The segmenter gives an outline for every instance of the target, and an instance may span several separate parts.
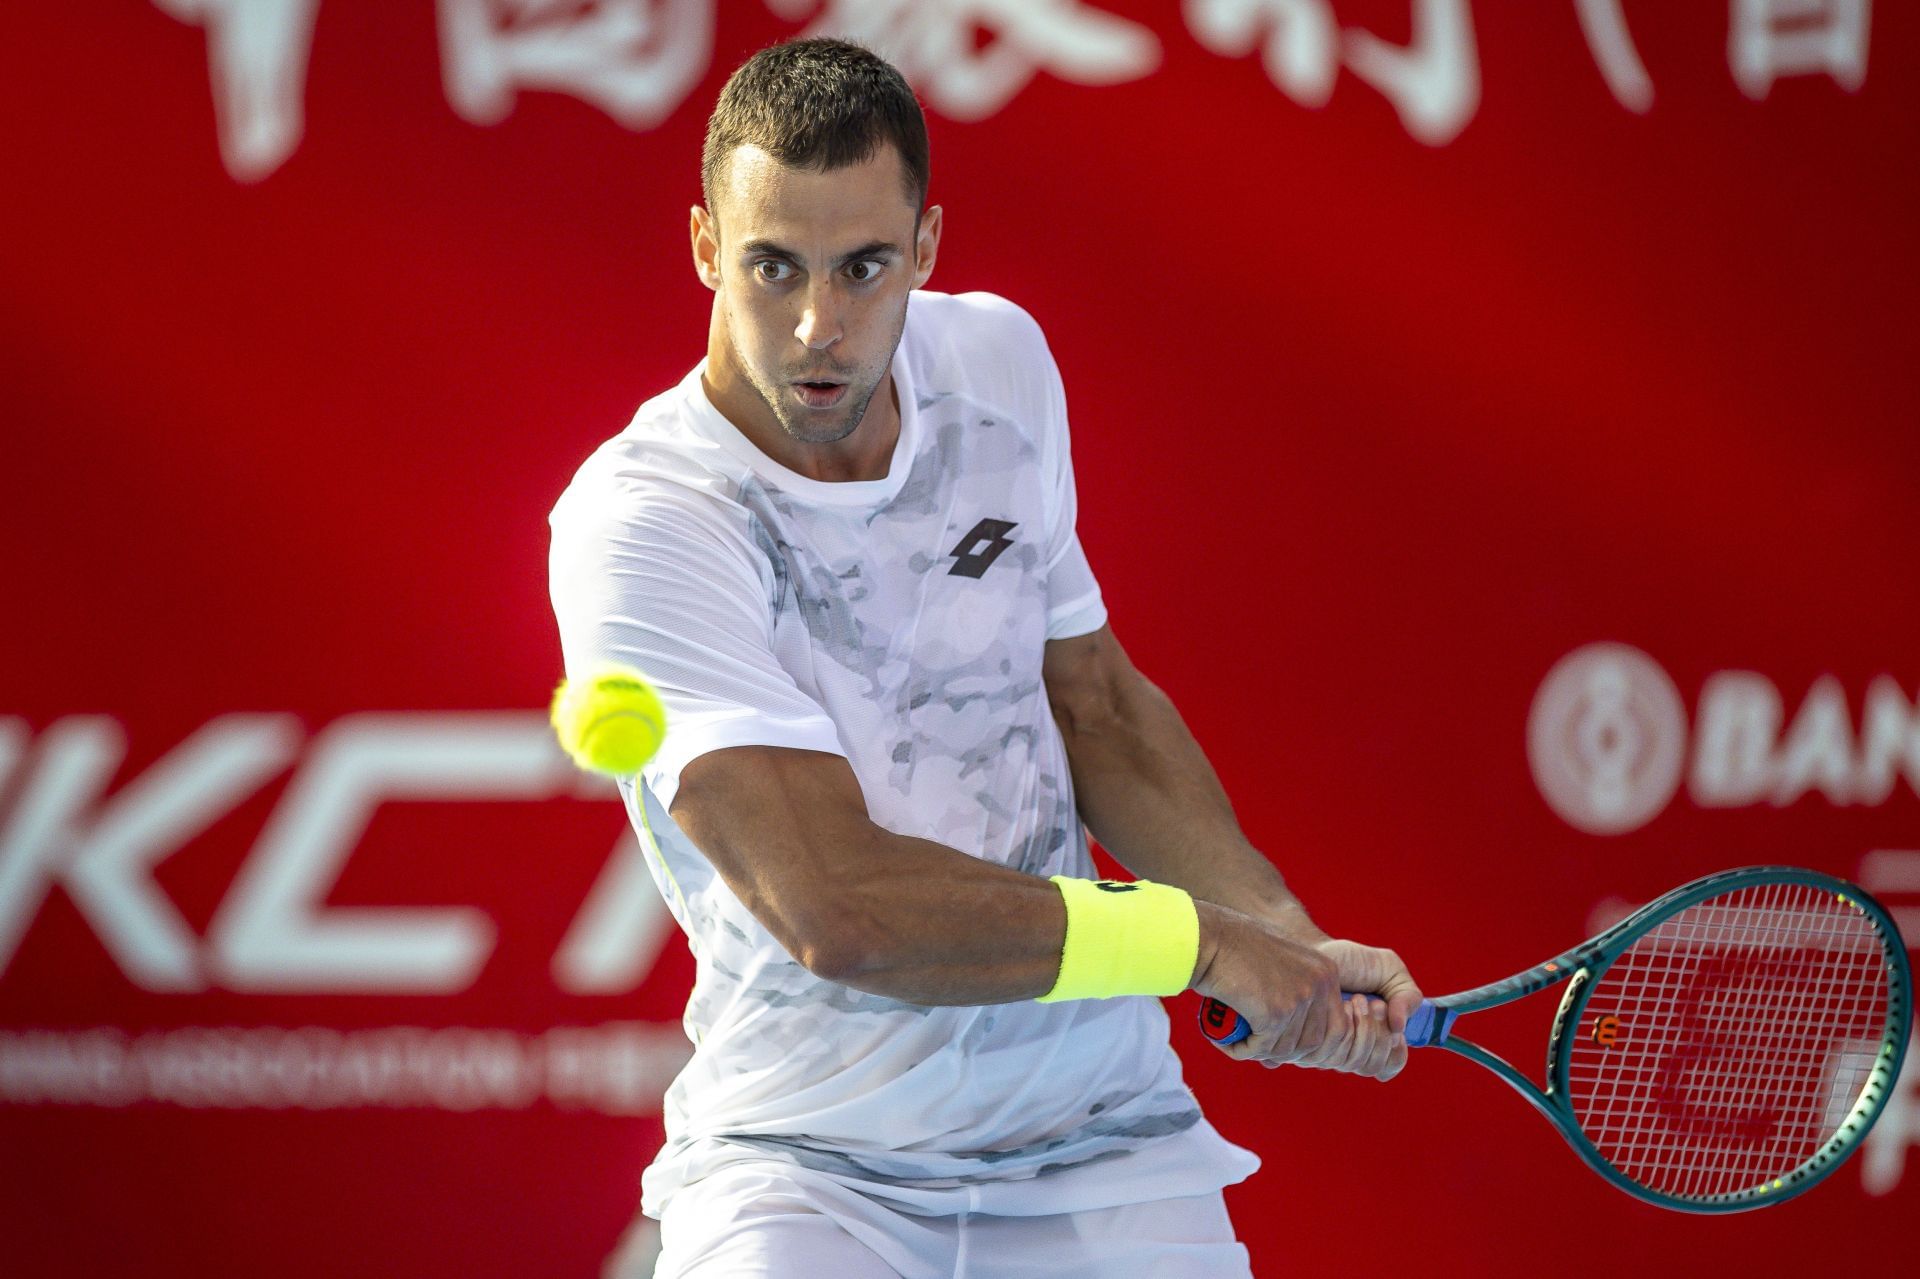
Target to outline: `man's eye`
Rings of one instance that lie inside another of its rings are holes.
[[[855,262],[849,265],[848,270],[852,278],[857,282],[869,282],[877,278],[881,270],[880,263],[864,260]]]
[[[764,259],[755,263],[754,269],[761,279],[770,282],[781,282],[791,277],[792,268],[790,264],[772,259]]]

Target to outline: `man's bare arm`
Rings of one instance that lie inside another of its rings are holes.
[[[831,754],[766,747],[739,747],[702,755],[685,768],[671,811],[675,820],[712,862],[739,899],[794,957],[816,975],[858,989],[921,1004],[985,1004],[1037,997],[1051,988],[1057,976],[1066,918],[1060,893],[1050,882],[971,857],[938,843],[894,834],[870,821],[857,779],[847,761]]]
[[[875,994],[921,1004],[985,1004],[1034,998],[1051,990],[1058,976],[1067,918],[1061,892],[1051,883],[927,840],[892,834],[869,819],[856,776],[843,758],[820,752],[743,746],[705,754],[686,766],[671,811],[676,823],[699,846],[742,902],[796,960],[820,977]],[[1233,955],[1198,988],[1234,1003],[1276,1028],[1277,1053],[1336,1061],[1340,1037],[1324,1045],[1328,1009],[1337,993],[1333,964],[1311,948],[1280,936],[1240,913],[1199,901],[1201,956]],[[1258,972],[1259,984],[1235,980],[1239,972]]]
[[[1108,627],[1087,635],[1048,642],[1043,671],[1054,717],[1066,744],[1080,813],[1095,838],[1134,874],[1183,887],[1199,899],[1241,912],[1329,957],[1347,989],[1379,991],[1387,996],[1389,1024],[1398,1029],[1420,1000],[1419,990],[1393,953],[1330,938],[1312,920],[1271,862],[1245,838],[1215,771],[1169,698],[1136,669]],[[1196,988],[1261,981],[1259,974],[1215,971],[1223,965],[1239,968],[1246,957],[1207,947],[1204,937]],[[1401,1046],[1385,1075],[1397,1070],[1406,1050]],[[1269,1057],[1257,1048],[1247,1055]]]
[[[1146,878],[1179,885],[1195,895],[1299,930],[1303,940],[1325,940],[1272,863],[1245,838],[1218,777],[1171,700],[1136,669],[1108,626],[1088,635],[1048,642],[1043,668],[1053,715],[1066,743],[1081,816],[1096,839],[1129,869]]]

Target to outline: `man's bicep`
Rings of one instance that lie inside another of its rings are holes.
[[[1090,633],[1046,641],[1042,670],[1051,709],[1070,745],[1075,727],[1087,727],[1115,715],[1127,680],[1138,675],[1109,625],[1103,625]]]
[[[827,753],[769,746],[745,746],[711,751],[691,761],[682,772],[680,789],[669,809],[674,819],[704,850],[708,841],[728,849],[782,841],[782,834],[869,820],[857,777],[845,757]]]
[[[835,962],[816,952],[834,933],[830,918],[836,902],[845,899],[848,883],[864,874],[860,864],[874,831],[857,777],[844,757],[821,752],[764,746],[718,749],[691,760],[681,772],[679,789],[669,808],[674,821],[711,863],[737,897],[795,958],[810,968]]]

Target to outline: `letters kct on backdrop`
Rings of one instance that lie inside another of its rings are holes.
[[[716,0],[437,0],[444,91],[454,111],[473,124],[495,125],[510,115],[519,89],[565,93],[595,106],[627,129],[654,129],[683,104],[709,71],[715,43]],[[936,113],[970,122],[997,114],[1042,71],[1074,85],[1101,86],[1144,80],[1162,64],[1164,33],[1081,0],[764,0],[774,17],[807,25],[795,34],[852,37],[894,59]],[[1183,0],[1184,36],[1229,59],[1259,54],[1270,81],[1291,102],[1313,110],[1329,104],[1342,66],[1388,99],[1411,137],[1430,146],[1446,145],[1468,127],[1481,101],[1481,69],[1471,0],[1408,0],[1413,39],[1404,46],[1339,21],[1336,0]],[[220,150],[230,176],[244,182],[263,180],[295,152],[304,130],[305,84],[320,0],[153,0],[166,14],[205,28]],[[1870,0],[1729,0],[1727,58],[1733,80],[1748,98],[1764,99],[1781,77],[1824,76],[1851,93],[1865,84],[1871,25]],[[1655,92],[1619,0],[1568,0],[1601,78],[1619,105],[1639,114],[1653,109]]]
[[[217,717],[111,796],[103,792],[126,756],[126,733],[112,717],[72,716],[57,720],[32,742],[24,721],[0,718],[0,838],[0,976],[55,886],[64,890],[132,984],[147,990],[447,994],[469,988],[494,949],[497,928],[488,914],[470,907],[338,907],[324,904],[378,806],[392,802],[538,801],[559,797],[608,798],[611,785],[579,773],[559,752],[541,714],[522,712],[364,713],[336,719],[307,744],[297,717],[277,714],[230,714]],[[671,923],[631,829],[626,829],[551,961],[555,984],[570,994],[619,994],[636,988],[651,969]],[[155,868],[296,762],[299,767],[224,897],[204,938],[196,935],[153,878]]]

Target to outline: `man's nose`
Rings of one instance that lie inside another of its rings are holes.
[[[811,350],[824,350],[834,344],[842,335],[839,300],[828,282],[813,283],[806,293],[799,322],[795,331],[796,337]]]

